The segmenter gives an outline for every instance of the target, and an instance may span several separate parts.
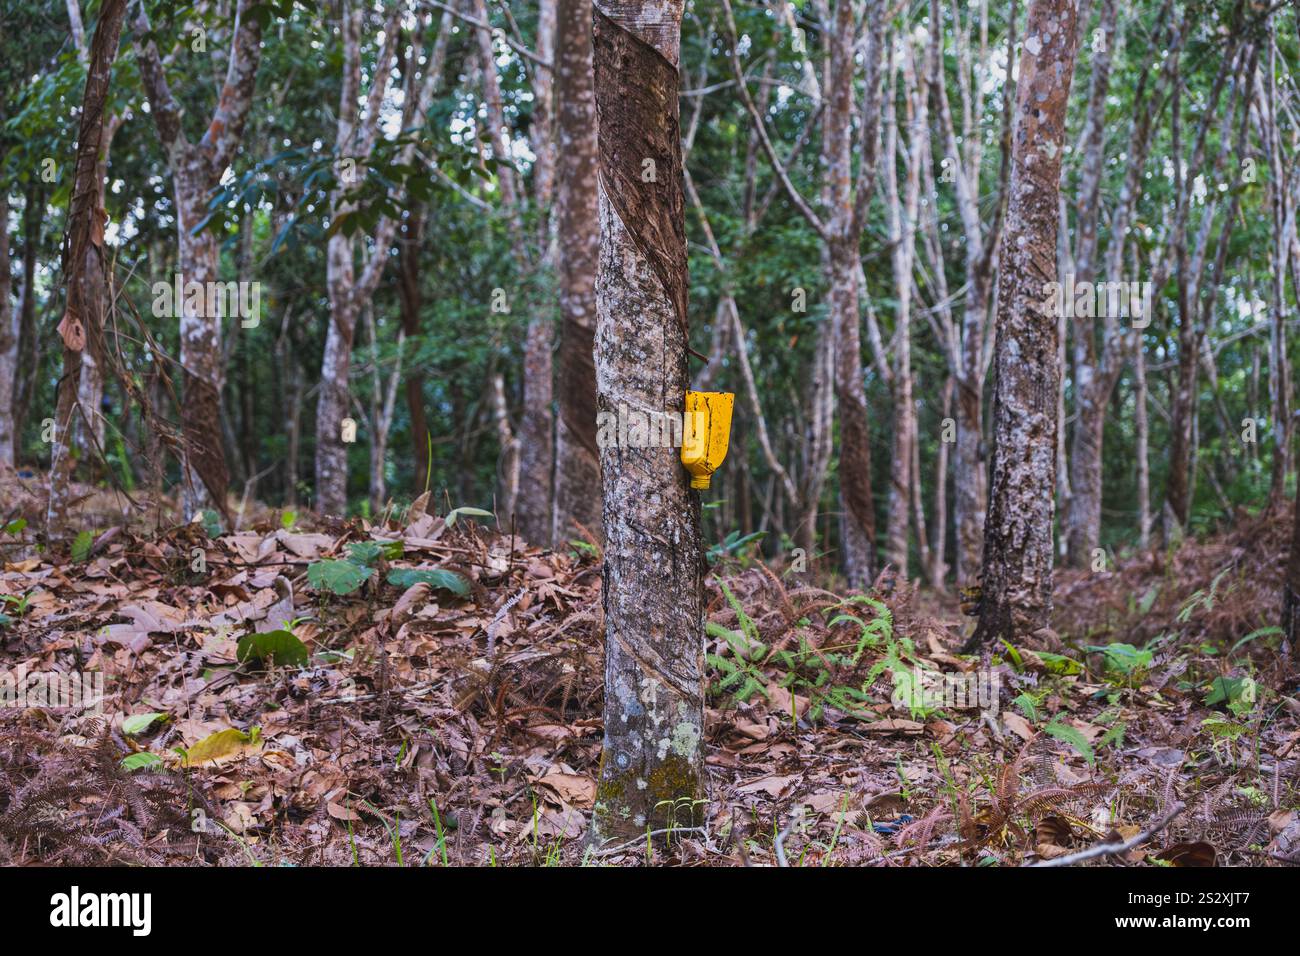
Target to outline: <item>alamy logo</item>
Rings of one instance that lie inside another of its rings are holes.
[[[24,664],[15,669],[0,671],[0,709],[16,709],[39,708],[54,710],[70,709],[81,712],[102,713],[105,690],[105,678],[102,671],[65,673],[55,672],[28,672]]]
[[[257,281],[201,282],[193,281],[184,284],[182,274],[176,273],[173,283],[157,282],[152,287],[153,300],[152,311],[155,317],[178,318],[183,311],[188,314],[212,318],[239,317],[243,328],[256,328],[260,320],[261,283]]]
[[[707,434],[708,417],[705,412],[644,411],[619,404],[617,412],[602,411],[597,414],[597,444],[599,448],[619,447],[624,448],[666,448],[683,447],[686,416],[691,416],[689,433],[692,439],[688,450],[703,451],[694,447],[703,443]]]
[[[1151,324],[1153,285],[1150,281],[1076,282],[1074,273],[1066,273],[1065,282],[1049,282],[1044,285],[1042,307],[1055,317],[1099,317],[1130,318],[1133,329],[1143,329]]]
[[[151,893],[81,893],[78,886],[74,885],[69,893],[59,893],[51,896],[50,926],[64,928],[89,927],[130,927],[136,937],[148,936],[151,931]]]
[[[983,712],[995,715],[999,712],[1001,681],[997,670],[983,670],[967,673],[938,672],[914,666],[910,669],[893,671],[894,690],[890,700],[895,708],[915,714],[938,710],[955,710],[978,709]]]

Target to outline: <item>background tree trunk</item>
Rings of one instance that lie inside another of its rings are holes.
[[[677,448],[613,448],[601,448],[605,543],[604,604],[606,634],[605,725],[601,771],[591,833],[592,846],[615,837],[631,838],[668,825],[689,826],[702,819],[703,647],[702,612],[703,555],[698,497],[690,490]],[[597,284],[596,367],[599,409],[614,413],[620,407],[681,414],[688,385],[686,322],[687,274],[678,97],[678,60],[683,0],[632,7],[601,1],[595,5],[594,68],[599,134],[601,248]],[[643,179],[644,159],[654,162],[653,182]]]
[[[134,20],[140,75],[172,177],[177,216],[181,284],[217,282],[220,250],[214,232],[205,229],[197,234],[193,231],[208,214],[209,194],[235,156],[251,106],[261,54],[261,22],[250,12],[255,0],[238,0],[225,79],[215,111],[200,141],[191,144],[182,128],[182,107],[172,94],[142,3]],[[225,375],[221,342],[221,316],[200,314],[192,304],[178,303],[183,392],[181,406],[183,437],[183,514],[188,519],[209,503],[224,512],[229,475],[222,442],[221,397]]]
[[[110,302],[103,232],[102,189],[96,179],[103,173],[99,160],[105,123],[104,110],[125,15],[126,0],[105,0],[91,45],[78,134],[75,174],[63,268],[67,286],[66,312],[59,329],[64,341],[64,371],[58,387],[55,440],[53,444],[47,522],[50,529],[60,528],[66,520],[71,477],[75,464],[71,426],[77,410],[83,351],[92,350],[100,354],[104,321]]]
[[[597,147],[595,93],[593,84],[591,0],[559,0],[556,60],[558,107],[558,230],[559,300],[562,328],[561,336],[552,546],[561,547],[580,525],[599,540],[602,535],[599,452],[596,442],[596,381],[593,352],[596,315],[595,280],[600,237],[597,215]]]
[[[1059,376],[1057,317],[1044,301],[1047,285],[1055,280],[1059,184],[1066,110],[1074,67],[1076,6],[1074,0],[1031,0],[1021,60],[1007,222],[1000,262],[994,393],[994,443],[990,509],[985,531],[982,607],[970,647],[1000,637],[1015,640],[1044,626],[1051,607],[1053,525],[1056,481],[1057,395]]]
[[[19,351],[19,316],[11,301],[12,279],[9,256],[9,204],[7,191],[0,186],[0,465],[14,465],[16,458],[19,427],[15,406]]]

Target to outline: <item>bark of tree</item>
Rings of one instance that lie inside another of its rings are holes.
[[[550,543],[554,530],[552,519],[555,459],[555,437],[553,348],[555,335],[554,319],[548,309],[532,316],[527,326],[524,357],[523,407],[520,424],[521,475],[526,476],[521,485],[518,504],[520,533],[527,541],[539,544]],[[538,241],[544,261],[552,258],[550,211],[555,179],[556,153],[553,131],[555,80],[552,68],[535,65],[532,72],[533,110],[529,134],[535,159],[533,171],[533,194],[538,220]],[[557,0],[539,0],[536,55],[548,63],[554,63],[556,55]]]
[[[1292,654],[1300,648],[1300,589],[1300,488],[1297,488],[1294,505],[1292,538],[1283,595],[1281,625],[1286,643]]]
[[[852,120],[856,29],[850,0],[836,0],[832,14],[832,25],[827,37],[828,51],[823,154],[827,171],[826,193],[830,206],[827,222],[831,325],[835,339],[834,390],[840,413],[840,447],[839,464],[842,564],[849,587],[862,589],[871,583],[875,570],[876,533],[870,443],[861,356],[858,276],[860,265],[861,210],[854,201],[852,165]],[[875,90],[879,72],[872,68],[879,58],[882,30],[877,3],[867,14],[871,22],[866,60],[868,64],[867,99],[879,103]],[[869,108],[864,125],[864,159],[858,189],[866,191],[874,173],[876,110]]]
[[[33,178],[26,191],[22,230],[23,238],[23,283],[17,311],[18,353],[13,413],[14,463],[18,462],[21,456],[21,438],[23,426],[26,421],[39,370],[42,347],[36,328],[37,268],[44,210],[45,193],[39,181]]]
[[[1271,427],[1274,437],[1269,503],[1271,509],[1280,509],[1283,505],[1286,478],[1291,468],[1293,423],[1291,411],[1292,378],[1287,330],[1289,309],[1285,290],[1292,237],[1297,229],[1295,208],[1288,209],[1289,186],[1281,128],[1279,124],[1279,98],[1276,79],[1277,70],[1276,15],[1270,11],[1267,24],[1268,60],[1262,75],[1257,81],[1262,87],[1260,101],[1263,107],[1259,115],[1261,137],[1269,166],[1269,192],[1274,235],[1271,275],[1272,321],[1269,344],[1269,390],[1271,410]]]
[[[420,333],[420,312],[422,301],[419,249],[423,234],[423,211],[418,207],[413,209],[404,224],[399,244],[399,296],[402,327],[407,339],[412,339]],[[422,367],[417,365],[408,369],[404,377],[404,386],[415,465],[414,477],[417,488],[423,489],[429,475],[429,460],[430,438],[424,404],[424,376]]]
[[[912,470],[913,456],[912,446],[917,439],[911,349],[911,305],[914,285],[913,274],[922,164],[929,161],[925,83],[929,77],[928,71],[917,69],[915,49],[909,42],[902,51],[899,68],[907,131],[905,147],[900,138],[894,92],[886,103],[886,204],[896,305],[893,343],[894,363],[892,379],[893,430],[885,548],[886,561],[903,577],[907,578],[909,550],[908,528],[913,484],[917,479]],[[895,152],[903,157],[904,180],[900,191],[896,173]]]
[[[1135,408],[1134,417],[1139,515],[1139,550],[1146,551],[1150,545],[1150,533],[1152,524],[1150,490],[1148,392],[1146,372],[1145,350],[1139,346],[1134,363]]]
[[[105,419],[102,410],[105,382],[105,371],[102,365],[102,357],[93,350],[87,350],[82,357],[78,395],[78,401],[81,411],[74,422],[72,439],[80,458],[93,460],[97,449],[103,448]],[[125,119],[121,114],[111,113],[105,119],[100,148],[99,164],[96,181],[96,208],[103,208],[109,158],[113,139]],[[79,0],[67,0],[66,6],[79,60],[88,67],[89,50],[85,43]]]
[[[363,304],[370,300],[383,276],[397,228],[397,220],[383,215],[376,224],[369,252],[362,248],[360,232],[350,236],[338,229],[327,243],[327,283],[331,312],[318,395],[316,461],[317,509],[324,513],[342,514],[347,508],[348,444],[343,441],[343,423],[351,404],[349,380],[354,336]],[[360,177],[376,143],[381,110],[397,53],[403,9],[399,6],[390,9],[363,114],[358,103],[361,78],[361,31],[364,9],[345,4],[342,27],[344,60],[336,144],[337,158],[344,170],[351,169]],[[401,129],[409,130],[426,116],[441,75],[449,19],[443,18],[440,35],[422,76],[417,83],[414,54],[408,57],[409,68],[404,77]],[[354,185],[343,178],[330,200],[336,216],[352,215],[354,207],[348,193]],[[414,160],[416,144],[408,141],[398,153],[398,163],[409,164]]]
[[[407,340],[414,340],[420,333],[420,313],[423,302],[419,250],[424,235],[425,213],[420,204],[414,204],[403,224],[398,246],[399,283],[398,287],[402,327]],[[409,418],[409,429],[415,457],[415,484],[422,490],[430,477],[430,442],[424,402],[424,388],[425,378],[423,368],[418,364],[408,369],[404,377],[404,388]],[[452,27],[453,13],[444,9],[427,71],[435,93],[441,84]],[[408,71],[416,70],[414,59],[408,54],[405,65]]]
[[[0,188],[0,466],[15,464],[19,426],[15,406],[20,336],[18,311],[14,310],[11,297],[12,279],[9,256],[9,198],[6,190]]]
[[[49,529],[61,528],[67,518],[71,475],[76,461],[70,442],[72,420],[78,413],[78,391],[81,380],[83,352],[102,354],[103,321],[111,305],[104,244],[100,155],[106,120],[104,112],[126,11],[126,0],[104,0],[87,61],[87,79],[83,97],[77,145],[73,192],[70,202],[63,271],[67,287],[66,311],[59,330],[64,342],[63,374],[58,387],[55,440],[53,444],[47,522]]]
[[[362,252],[362,273],[357,272],[358,235],[338,229],[328,239],[326,256],[328,293],[331,313],[322,365],[316,416],[316,507],[321,513],[342,515],[347,509],[348,443],[344,439],[343,428],[350,406],[349,377],[354,337],[362,305],[374,292],[385,266],[395,224],[385,216],[376,228],[374,245],[368,255]],[[364,10],[359,3],[345,2],[342,13],[343,70],[336,139],[339,186],[330,198],[335,217],[342,218],[356,213],[348,194],[356,185],[350,180],[363,176],[376,139],[380,107],[386,93],[396,53],[400,8],[394,8],[385,25],[384,38],[376,61],[363,115],[359,103],[361,76],[361,39]]]
[[[596,315],[595,280],[601,234],[597,214],[597,138],[592,56],[592,0],[559,0],[556,60],[558,111],[558,195],[557,216],[561,333],[552,546],[561,547],[580,525],[599,541],[602,534],[599,453],[596,441],[596,381],[593,352]]]
[[[969,648],[1000,637],[1015,640],[1044,626],[1051,608],[1056,469],[1057,397],[1059,374],[1057,317],[1044,299],[1046,286],[1056,280],[1056,246],[1059,210],[1058,203],[1066,112],[1075,59],[1076,5],[1074,0],[1031,0],[1020,64],[1010,183],[1010,200],[1001,255],[995,352],[994,443],[990,506],[985,532],[981,614]]]
[[[170,89],[142,2],[134,18],[135,41],[141,78],[172,178],[177,218],[181,284],[217,282],[219,270],[219,245],[211,230],[193,231],[208,214],[208,197],[235,156],[251,106],[261,54],[261,25],[251,12],[256,0],[238,0],[225,78],[216,108],[199,142],[190,142],[182,127],[182,108]],[[187,519],[209,504],[225,512],[229,474],[222,444],[221,395],[225,379],[221,343],[221,316],[201,314],[186,296],[186,302],[175,304],[179,311],[183,395],[181,412],[184,441],[183,513]]]
[[[984,391],[989,359],[989,314],[1001,231],[1004,225],[1010,160],[1013,85],[1009,80],[1003,94],[998,200],[992,223],[986,225],[979,212],[983,138],[978,131],[986,98],[989,22],[987,5],[980,5],[978,31],[979,49],[963,53],[958,47],[957,89],[960,95],[961,129],[960,141],[947,91],[948,84],[944,70],[942,15],[938,0],[930,0],[931,85],[939,127],[940,144],[946,154],[965,241],[965,274],[967,286],[959,325],[951,320],[946,307],[940,306],[941,340],[956,387],[954,470],[954,505],[956,532],[955,576],[958,586],[966,586],[979,577],[987,503],[987,457],[983,426]],[[1015,51],[1017,4],[1013,1],[1009,9],[1006,41],[1008,62]],[[941,304],[947,298],[936,226],[932,259],[941,287]]]
[[[606,634],[605,723],[602,761],[590,841],[596,847],[613,838],[633,838],[666,826],[693,826],[699,819],[705,779],[700,743],[703,731],[702,547],[699,503],[674,448],[626,448],[615,445],[601,449],[605,559],[603,596]],[[632,6],[600,0],[595,4],[594,71],[598,117],[600,256],[597,283],[596,369],[599,410],[616,412],[619,407],[681,414],[687,387],[687,270],[678,97],[678,65],[683,0]],[[654,160],[653,182],[643,179],[644,160]]]

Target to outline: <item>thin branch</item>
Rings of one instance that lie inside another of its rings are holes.
[[[1145,842],[1166,828],[1186,807],[1184,802],[1178,800],[1163,817],[1150,827],[1131,838],[1120,843],[1108,843],[1098,844],[1081,851],[1061,857],[1032,864],[1037,867],[1055,867],[1068,866],[1091,859],[1124,853]]]

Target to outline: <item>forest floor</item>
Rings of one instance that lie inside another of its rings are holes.
[[[953,598],[883,579],[869,595],[841,595],[749,560],[726,559],[706,579],[710,684],[705,746],[710,777],[707,825],[594,851],[583,846],[600,757],[602,685],[600,563],[594,547],[554,554],[488,528],[482,515],[425,513],[426,502],[383,522],[329,522],[266,511],[252,528],[231,534],[195,523],[147,533],[96,514],[78,537],[47,548],[15,516],[24,501],[10,474],[3,500],[18,503],[0,525],[0,675],[102,673],[106,682],[89,712],[43,706],[29,696],[0,720],[0,864],[304,865],[665,864],[706,865],[1021,865],[1159,831],[1091,865],[1280,865],[1300,855],[1300,707],[1295,666],[1281,655],[1275,623],[1288,533],[1285,523],[1245,518],[1214,539],[1122,559],[1113,571],[1059,571],[1055,625],[1021,646],[999,646],[981,660],[956,653],[968,624]]]

